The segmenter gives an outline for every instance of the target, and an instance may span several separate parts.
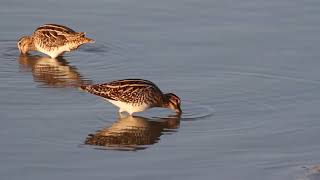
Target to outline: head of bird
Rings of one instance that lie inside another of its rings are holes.
[[[180,105],[181,107],[181,102],[180,98],[176,95],[172,93],[166,93],[168,94],[164,94],[164,107],[168,108],[175,111],[176,113],[181,114],[182,112],[181,108]]]
[[[23,36],[18,40],[17,45],[17,46],[21,54],[26,54],[29,52],[27,51],[33,50],[33,41],[31,37],[29,36]]]

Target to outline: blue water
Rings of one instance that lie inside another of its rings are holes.
[[[203,180],[222,179],[269,179],[273,180],[298,179],[320,179],[319,174],[310,167],[320,163],[320,146],[318,142],[320,133],[320,83],[319,62],[320,0],[281,0],[259,1],[246,0],[154,1],[139,0],[135,1],[116,1],[108,0],[78,1],[2,0],[0,4],[0,147],[0,179],[31,179],[72,179],[76,180],[87,179],[140,179],[199,179]],[[155,109],[138,114],[134,119],[119,118],[115,107],[99,98],[78,90],[77,85],[106,82],[123,78],[141,78],[153,81],[165,92],[173,92],[181,97],[184,114],[179,118],[174,118],[169,110]],[[96,43],[83,46],[77,51],[65,54],[63,58],[53,60],[40,53],[34,53],[28,57],[20,57],[15,42],[20,36],[30,34],[38,26],[45,23],[56,23],[66,25],[77,31],[86,31],[88,37],[95,39]]]

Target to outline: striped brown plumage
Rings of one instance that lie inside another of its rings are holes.
[[[29,51],[35,50],[39,51],[48,55],[52,58],[56,58],[57,56],[61,55],[65,52],[71,51],[76,49],[83,44],[88,43],[93,43],[93,40],[85,37],[85,32],[76,32],[70,28],[62,25],[54,24],[44,24],[36,29],[31,36],[24,36],[19,40],[17,45],[21,53],[25,54]]]
[[[153,83],[151,81],[140,79],[124,79],[122,80],[118,80],[107,83],[102,84],[90,85],[86,85],[79,87],[83,90],[96,95],[104,98],[114,104],[120,108],[120,112],[126,111],[130,114],[148,109],[154,107],[164,107],[172,109],[181,111],[180,106],[180,99],[175,95],[174,95],[177,100],[172,100],[172,93],[167,94],[163,94],[161,90]],[[174,104],[175,108],[168,106]]]

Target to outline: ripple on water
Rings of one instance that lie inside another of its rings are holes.
[[[212,107],[204,105],[200,105],[195,103],[187,102],[183,102],[182,100],[182,108],[183,112],[180,117],[182,121],[189,121],[196,120],[214,115],[214,110]],[[135,113],[135,115],[143,116],[143,117],[151,119],[162,119],[171,118],[172,116],[176,116],[175,112],[172,112],[171,110],[163,108],[153,108],[143,112]],[[114,106],[108,103],[107,105],[99,99],[97,99],[95,105],[95,111],[99,111],[95,114],[98,114],[97,119],[102,122],[109,122],[104,118],[112,113],[117,114],[117,108],[113,107]],[[108,108],[111,107],[111,109],[105,109]]]
[[[16,41],[10,40],[0,40],[0,48],[1,60],[1,64],[0,69],[1,67],[1,72],[9,72],[13,71],[13,68],[11,67],[14,62],[14,61],[11,60],[15,60],[19,52],[16,46]]]
[[[16,46],[16,40],[0,40],[0,48],[1,46],[0,50],[1,58],[8,59],[15,59],[15,58],[19,53],[19,52]]]
[[[16,47],[16,41],[12,40],[0,40],[0,57],[1,61],[0,66],[0,80],[1,78],[3,82],[6,82],[6,84],[2,83],[2,87],[7,87],[5,88],[14,87],[18,86],[15,84],[19,83],[24,82],[23,74],[17,73],[20,70],[17,68],[17,64],[16,60],[19,53],[18,49]]]
[[[183,106],[182,105],[183,111],[183,113],[181,118],[184,120],[195,120],[207,117],[214,115],[214,110],[212,107],[198,104],[190,102],[183,102],[182,100]]]
[[[215,115],[236,115],[240,116],[246,114],[251,114],[253,113],[258,114],[263,112],[266,113],[274,111],[280,111],[284,108],[295,105],[299,103],[306,103],[313,99],[315,94],[320,90],[320,83],[318,80],[314,80],[302,77],[294,76],[291,74],[298,74],[293,72],[288,73],[284,71],[280,73],[274,72],[269,74],[267,70],[251,69],[243,69],[231,70],[222,68],[213,70],[212,76],[204,77],[191,77],[197,79],[184,79],[182,78],[171,83],[181,84],[184,91],[188,90],[192,92],[200,92],[205,88],[209,87],[214,93],[210,93],[206,91],[203,92],[203,97],[210,97],[215,107],[219,111]],[[204,85],[197,85],[196,90],[189,88],[194,88],[189,86],[189,81],[196,81],[201,78],[206,84]]]
[[[303,175],[299,178],[296,179],[299,180],[319,180],[320,178],[320,165],[315,165],[311,167],[303,167],[304,171],[305,169],[305,174]]]

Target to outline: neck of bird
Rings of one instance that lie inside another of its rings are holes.
[[[28,44],[28,47],[29,51],[33,51],[37,49],[36,48],[34,44],[33,39],[31,36]]]
[[[163,94],[163,102],[162,107],[166,107],[165,108],[169,106],[169,102],[171,102],[169,100],[170,96],[169,98],[168,94]]]

